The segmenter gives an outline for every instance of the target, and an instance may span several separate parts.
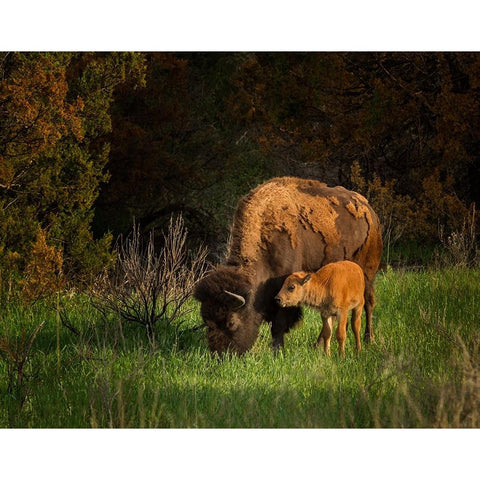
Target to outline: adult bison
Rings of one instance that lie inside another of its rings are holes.
[[[379,265],[382,248],[381,232],[378,217],[363,196],[339,186],[331,187],[317,181],[290,177],[281,177],[272,179],[252,190],[239,201],[234,218],[228,255],[224,264],[220,265],[197,284],[194,295],[201,303],[201,314],[208,329],[207,334],[210,351],[221,353],[227,351],[241,355],[251,348],[257,338],[260,325],[264,321],[269,323],[275,349],[283,347],[284,335],[301,317],[301,307],[282,308],[273,300],[289,273],[301,270],[314,271],[331,262],[347,259],[359,263],[365,274],[365,299],[366,325],[364,337],[367,342],[373,339],[372,314],[374,303],[373,281]]]

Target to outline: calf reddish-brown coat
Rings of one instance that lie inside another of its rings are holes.
[[[207,338],[212,352],[223,352],[227,350],[240,354],[250,349],[257,338],[260,324],[265,321],[271,325],[274,348],[282,347],[284,335],[301,317],[300,307],[280,308],[273,299],[288,275],[296,270],[315,271],[326,264],[344,259],[353,260],[361,266],[366,276],[365,301],[366,318],[365,339],[374,339],[371,319],[374,302],[373,281],[379,265],[382,248],[381,232],[378,218],[364,197],[342,187],[330,187],[318,181],[287,177],[273,179],[257,187],[239,201],[233,222],[229,251],[225,262],[200,281],[195,290],[195,296],[201,303],[201,313],[207,328]]]
[[[323,345],[326,353],[330,355],[330,343],[334,316],[338,321],[336,336],[339,343],[340,354],[345,355],[345,345],[348,311],[352,310],[351,324],[355,337],[357,352],[361,349],[360,335],[361,315],[364,304],[364,296],[365,284],[363,270],[356,264],[349,261],[340,261],[326,265],[314,273],[296,272],[288,276],[275,299],[281,307],[290,307],[304,304],[315,308],[320,312],[323,323],[323,327],[317,342],[317,346]]]

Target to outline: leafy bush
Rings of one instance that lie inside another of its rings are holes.
[[[33,261],[33,248],[39,228],[48,231],[50,244],[62,255],[64,276],[75,282],[84,281],[101,270],[109,260],[111,238],[107,235],[95,240],[91,228],[94,202],[98,196],[100,185],[109,179],[105,167],[109,157],[108,133],[112,130],[110,110],[115,88],[129,80],[141,83],[143,68],[143,57],[136,54],[116,53],[104,54],[49,52],[45,53],[7,53],[0,58],[0,267],[7,282],[15,283],[23,276],[30,274],[25,270]]]
[[[63,284],[62,272],[63,258],[61,251],[52,246],[49,246],[46,241],[46,234],[41,228],[37,235],[37,239],[33,247],[30,261],[27,265],[25,272],[26,278],[23,282],[22,297],[28,303],[34,302],[43,297],[51,295],[57,292],[62,288]]]
[[[438,169],[423,181],[423,191],[419,198],[415,200],[408,195],[399,194],[396,190],[396,180],[391,180],[383,182],[375,173],[372,179],[365,179],[358,161],[353,161],[350,171],[350,179],[352,187],[367,197],[380,219],[385,253],[385,261],[389,264],[391,250],[400,240],[435,244],[438,240],[438,232],[440,232],[440,240],[452,258],[447,264],[471,265],[477,254],[476,239],[475,207],[472,203],[470,214],[467,208],[453,191],[453,180],[449,176],[442,183]]]
[[[393,180],[382,183],[381,179],[374,173],[372,181],[364,179],[360,165],[358,161],[354,161],[351,167],[350,180],[354,189],[366,196],[379,217],[382,227],[383,242],[386,253],[386,262],[389,263],[390,255],[390,249],[403,237],[410,237],[415,231],[415,222],[416,218],[415,203],[413,199],[407,195],[401,195],[395,192],[395,181]]]

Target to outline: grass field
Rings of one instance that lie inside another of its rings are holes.
[[[479,332],[480,270],[448,269],[435,271],[389,271],[379,273],[376,281],[377,305],[374,314],[376,342],[356,355],[350,328],[347,336],[346,359],[340,357],[333,342],[331,359],[312,348],[321,327],[319,315],[308,309],[302,324],[287,336],[285,352],[274,357],[270,348],[270,333],[265,326],[253,349],[242,358],[230,358],[220,361],[210,356],[202,330],[190,330],[201,322],[197,306],[179,324],[157,328],[157,344],[152,347],[141,328],[122,324],[115,318],[103,319],[87,298],[79,295],[59,300],[71,328],[63,326],[56,303],[27,307],[14,303],[4,305],[0,332],[2,359],[0,366],[0,427],[185,427],[222,428],[291,427],[479,427],[480,395]]]

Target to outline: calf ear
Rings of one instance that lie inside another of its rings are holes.
[[[310,280],[311,276],[311,274],[308,274],[301,280],[300,285],[304,286],[303,285]]]

